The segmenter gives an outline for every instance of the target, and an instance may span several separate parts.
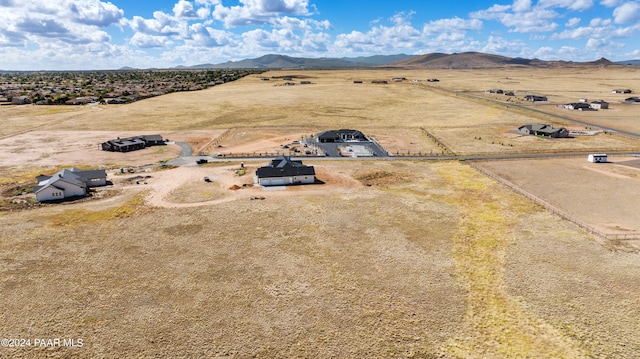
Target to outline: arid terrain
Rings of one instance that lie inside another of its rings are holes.
[[[624,104],[611,90],[640,84],[640,68],[580,68],[554,69],[270,71],[197,92],[169,94],[122,106],[0,106],[0,188],[3,202],[0,214],[0,338],[31,339],[31,347],[0,347],[0,358],[60,357],[365,358],[631,358],[640,356],[640,175],[640,138],[611,131],[556,140],[517,133],[523,123],[546,123],[575,130],[603,126],[640,134],[640,106]],[[321,184],[268,189],[253,185],[254,172],[271,158],[233,158],[233,154],[283,153],[283,146],[324,130],[355,128],[376,139],[390,154],[391,158],[351,159],[301,158],[314,167]],[[37,175],[71,167],[107,169],[109,186],[98,188],[89,198],[57,204],[37,204],[31,191]],[[98,144],[111,138],[159,133],[173,144],[126,153],[102,152]],[[629,239],[612,239],[593,234],[485,174],[491,174],[602,232],[629,235]],[[560,110],[556,105],[584,98],[609,100],[611,109],[589,112]],[[34,338],[82,339],[82,347],[34,348]],[[194,153],[226,154],[196,166],[194,157],[179,157],[182,149],[172,142],[187,142]],[[446,154],[506,157],[473,162],[483,173],[465,161],[436,159]],[[589,153],[610,153],[609,164],[587,163]],[[549,103],[530,103],[521,99],[528,92],[549,96]],[[498,87],[517,92],[511,99],[483,92]],[[308,85],[282,86],[284,75],[313,82]],[[404,76],[408,81],[378,85],[370,82]],[[508,155],[543,154],[538,158],[508,158]],[[273,76],[277,80],[261,81],[260,76]]]

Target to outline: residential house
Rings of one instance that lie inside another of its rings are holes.
[[[64,169],[56,173],[52,176],[41,175],[36,177],[38,185],[33,188],[38,202],[60,200],[73,197],[77,197],[86,195],[91,187],[103,186],[107,184],[106,179],[106,172],[103,170],[94,170],[84,171],[73,167],[71,170]]]
[[[569,132],[565,127],[558,128],[554,128],[553,126],[545,124],[527,124],[519,127],[518,130],[520,133],[541,136],[556,138],[564,138],[569,137]]]
[[[273,159],[269,165],[257,169],[254,179],[254,183],[263,186],[276,186],[300,184],[310,184],[315,183],[316,180],[314,167],[302,164],[302,161],[297,160],[293,160],[289,157],[279,156],[277,158]]]
[[[592,106],[590,107],[597,110],[604,109],[608,109],[609,107],[609,103],[603,100],[596,100],[598,101],[593,101],[590,106]]]
[[[357,130],[347,129],[342,129],[338,130],[330,130],[318,133],[317,138],[319,142],[327,143],[328,142],[341,142],[362,141],[366,141],[368,140],[363,133]]]
[[[548,101],[548,99],[547,97],[529,94],[530,95],[527,95],[523,98],[527,101],[536,102],[544,102]]]
[[[588,111],[593,111],[598,110],[587,103],[579,102],[577,103],[571,103],[558,106],[569,110]]]
[[[106,151],[119,152],[126,152],[138,150],[142,149],[146,147],[154,146],[159,145],[165,145],[166,143],[161,135],[155,134],[157,135],[147,135],[137,136],[125,138],[118,138],[115,140],[110,140],[102,143],[101,146],[102,150]]]

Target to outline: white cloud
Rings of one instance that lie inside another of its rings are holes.
[[[169,46],[173,44],[173,43],[168,37],[164,36],[157,36],[144,33],[138,32],[131,38],[129,42],[133,45],[140,48],[161,48]]]
[[[124,11],[113,4],[109,2],[93,1],[88,1],[78,2],[76,1],[69,4],[69,9],[72,15],[72,18],[81,23],[89,25],[93,25],[101,27],[106,27],[118,23],[123,19]]]
[[[510,31],[523,33],[538,32],[546,32],[555,31],[559,25],[552,20],[558,17],[558,14],[554,11],[542,9],[533,9],[532,11],[521,13],[505,14],[500,20],[502,24],[510,28]]]
[[[563,8],[576,11],[582,11],[590,9],[594,6],[593,0],[539,0],[537,6],[543,8],[547,8],[554,7]]]
[[[600,2],[603,6],[608,7],[613,7],[618,5],[621,1],[622,0],[601,0]]]
[[[199,16],[195,10],[194,5],[190,1],[184,0],[180,0],[173,6],[173,12],[176,17],[187,18],[196,18]]]
[[[554,11],[539,7],[534,7],[527,11],[517,12],[512,12],[510,6],[504,6],[494,5],[491,8],[472,13],[471,17],[477,19],[494,20],[498,21],[510,29],[509,31],[514,32],[526,33],[535,32],[545,32],[554,31],[559,25],[552,21],[561,16]],[[516,5],[520,8],[524,8],[523,4],[520,3]]]
[[[499,53],[516,54],[522,51],[526,46],[524,42],[520,40],[508,40],[501,37],[490,36],[485,44],[481,50],[483,52],[496,54]]]
[[[512,7],[508,5],[497,5],[497,4],[485,10],[482,10],[471,13],[470,16],[471,18],[491,20],[499,20],[507,14]]]
[[[610,19],[594,18],[590,20],[589,25],[591,27],[600,27],[607,26],[611,25],[611,21]]]
[[[457,18],[443,19],[432,21],[424,25],[423,30],[424,34],[431,34],[449,32],[464,32],[470,30],[480,30],[483,25],[481,21],[477,19],[469,19],[467,20],[455,17]]]
[[[99,47],[103,47],[111,41],[111,36],[102,29],[114,25],[121,26],[124,22],[123,11],[111,3],[95,0],[86,0],[82,1],[64,0],[55,2],[40,0],[21,2],[10,0],[0,0],[1,9],[0,14],[0,49],[14,48],[16,52],[20,47],[32,51],[28,58],[57,58],[56,52],[60,52],[61,59],[75,51],[88,51]],[[3,62],[12,58],[7,51],[2,53]],[[20,64],[27,62],[23,60]],[[74,49],[70,50],[73,45]]]
[[[238,6],[225,7],[221,4],[216,5],[213,11],[213,17],[223,23],[225,27],[230,28],[241,26],[271,24],[275,22],[282,15],[308,16],[312,14],[308,7],[308,0],[239,0],[242,5]]]
[[[516,12],[520,12],[529,11],[531,8],[531,0],[514,0],[512,7],[513,11]]]
[[[627,2],[614,9],[613,14],[615,19],[615,23],[620,24],[630,23],[635,22],[640,20],[640,2]]]
[[[135,16],[129,22],[130,27],[136,32],[148,35],[161,36],[173,36],[181,34],[186,37],[186,32],[188,25],[187,21],[179,19],[173,16],[160,11],[153,12],[153,19],[145,19],[139,16]]]
[[[565,23],[565,27],[569,27],[569,28],[577,26],[580,23],[581,19],[576,17],[570,19]]]
[[[219,47],[231,44],[235,44],[234,35],[226,31],[214,29],[201,24],[194,24],[190,26],[189,31],[191,35],[189,39],[184,43],[196,47],[204,47],[208,48],[215,47]]]

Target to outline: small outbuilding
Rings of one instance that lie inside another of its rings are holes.
[[[588,157],[588,161],[594,163],[606,163],[607,161],[607,154],[589,154]]]
[[[254,183],[263,186],[278,186],[300,184],[312,184],[316,182],[315,171],[314,167],[302,164],[302,161],[297,160],[293,160],[288,156],[278,156],[277,158],[273,159],[269,165],[257,169],[254,179]]]

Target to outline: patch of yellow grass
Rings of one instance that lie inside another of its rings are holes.
[[[528,312],[524,306],[504,290],[504,275],[506,250],[513,238],[512,228],[515,224],[517,215],[527,209],[518,204],[518,197],[492,193],[498,185],[469,168],[461,165],[441,166],[438,173],[450,183],[454,193],[447,197],[450,202],[455,204],[461,209],[462,214],[454,240],[453,256],[458,277],[468,292],[468,303],[465,318],[465,334],[448,341],[443,350],[450,355],[459,358],[521,358],[525,357],[538,358],[574,358],[586,356],[584,351],[574,342],[559,330]]]
[[[123,205],[99,211],[90,211],[83,208],[72,209],[64,211],[49,218],[52,224],[52,225],[60,227],[75,227],[76,225],[92,223],[122,218],[130,217],[139,211],[145,204],[146,191],[142,191],[135,195],[125,203]]]

